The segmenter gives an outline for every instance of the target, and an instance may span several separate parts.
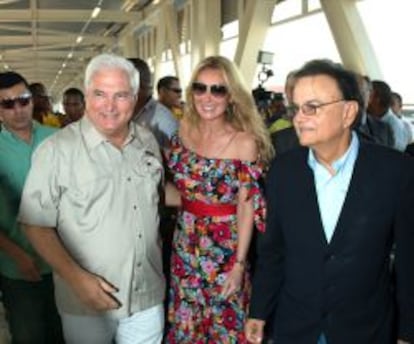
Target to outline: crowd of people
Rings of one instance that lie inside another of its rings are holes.
[[[404,152],[413,139],[401,116],[401,97],[383,81],[370,79],[329,60],[312,60],[287,75],[285,93],[271,98],[264,118],[235,63],[222,56],[205,57],[194,69],[184,91],[177,76],[165,76],[156,83],[158,98],[153,97],[153,82],[148,64],[143,59],[100,53],[86,66],[83,89],[68,88],[61,97],[65,115],[54,113],[44,84],[30,83],[16,71],[0,73],[0,288],[13,343],[124,344],[219,344],[223,343],[328,344],[414,344],[414,211],[414,159]]]

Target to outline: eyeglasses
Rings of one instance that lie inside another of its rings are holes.
[[[182,93],[182,89],[180,88],[166,88],[169,90],[178,94],[181,94]]]
[[[309,103],[305,103],[300,106],[293,104],[287,107],[287,113],[290,118],[293,118],[298,114],[299,110],[305,115],[308,116],[314,116],[319,108],[330,105],[338,103],[347,100],[341,99],[333,101],[324,103],[317,104]]]
[[[225,97],[228,93],[228,88],[224,85],[217,84],[207,85],[203,83],[197,82],[193,82],[191,86],[191,89],[194,95],[200,96],[204,94],[209,90],[210,94],[216,97],[221,98]]]
[[[27,92],[26,92],[15,98],[4,99],[0,101],[0,105],[2,108],[10,110],[15,108],[16,104],[19,104],[19,106],[24,107],[28,105],[29,104],[32,97],[31,93]]]

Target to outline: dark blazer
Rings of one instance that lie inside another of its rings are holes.
[[[389,147],[394,147],[394,135],[391,126],[387,123],[381,121],[375,118],[369,114],[366,114],[366,120],[365,124],[360,125],[357,130],[358,132],[363,134],[370,138],[369,141],[373,142]]]
[[[414,341],[414,160],[398,152],[383,146],[361,142],[350,185],[331,242],[327,244],[320,216],[312,169],[307,164],[308,152],[307,148],[299,148],[275,158],[269,173],[266,188],[268,207],[266,232],[259,236],[257,250],[258,258],[255,268],[252,297],[249,317],[267,319],[274,309],[274,339],[276,344],[316,344],[319,334],[324,333],[329,344],[393,344],[393,324],[398,313],[399,338]],[[391,269],[390,254],[395,239],[395,255],[396,283],[394,287]],[[398,307],[394,307],[396,298]]]
[[[414,143],[409,143],[411,144],[408,144],[405,150],[405,153],[413,157],[414,157]]]
[[[295,131],[294,127],[289,127],[275,132],[271,134],[271,138],[273,146],[275,149],[277,155],[282,154],[292,149],[300,146],[299,140]]]

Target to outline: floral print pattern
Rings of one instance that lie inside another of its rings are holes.
[[[197,216],[182,209],[178,215],[177,226],[174,235],[171,262],[171,283],[169,292],[168,329],[166,342],[173,344],[247,343],[243,330],[250,294],[250,279],[248,267],[245,271],[241,288],[227,299],[221,296],[221,289],[235,262],[237,245],[237,237],[236,214],[220,216]],[[236,205],[238,192],[241,187],[247,188],[249,197],[253,199],[255,227],[263,232],[265,208],[263,197],[258,184],[263,172],[260,164],[232,159],[211,159],[203,157],[182,145],[178,136],[173,136],[168,165],[174,177],[174,182],[180,192],[182,197],[190,201],[197,201],[212,205],[225,204]]]

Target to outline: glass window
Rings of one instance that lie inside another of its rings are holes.
[[[284,1],[276,5],[273,12],[271,22],[274,23],[287,19],[294,16],[298,16],[301,15],[302,11],[302,0],[291,0],[287,1]]]
[[[321,8],[320,0],[308,0],[308,10],[311,11],[322,9]]]
[[[274,59],[272,67],[274,74],[263,86],[280,92],[283,88],[286,76],[290,71],[301,67],[306,61],[317,58],[327,58],[340,63],[340,57],[324,14],[321,12],[306,16],[299,19],[270,27],[263,46],[263,50],[274,52]],[[253,87],[257,86],[258,80],[257,77],[254,81]],[[258,72],[262,67],[258,66]]]
[[[358,9],[374,48],[379,65],[382,71],[383,80],[388,83],[393,90],[401,94],[406,108],[410,107],[414,108],[414,95],[412,67],[414,59],[414,49],[412,49],[412,43],[408,40],[412,25],[412,18],[414,11],[414,2],[403,0],[366,0],[357,2]]]

